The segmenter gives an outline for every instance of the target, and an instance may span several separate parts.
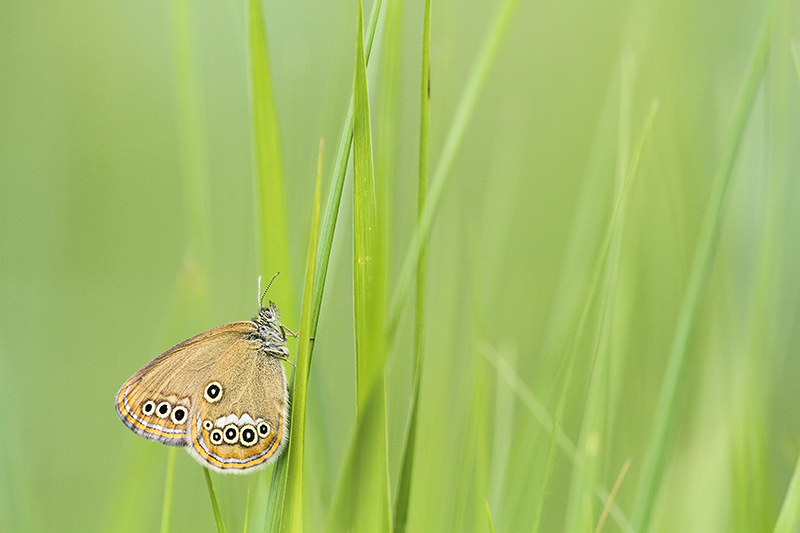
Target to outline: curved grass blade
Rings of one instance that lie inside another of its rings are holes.
[[[733,168],[738,150],[765,66],[778,2],[773,0],[768,4],[760,29],[757,44],[749,64],[744,86],[735,108],[735,117],[714,178],[708,207],[701,227],[685,293],[654,417],[654,424],[637,490],[632,519],[632,526],[635,531],[647,531],[665,466],[674,408],[687,354],[689,338],[693,330],[697,310],[707,287],[712,264],[718,241]]]
[[[310,330],[314,275],[318,240],[323,144],[321,141],[320,146],[310,240],[308,247],[299,339],[293,383],[292,406],[291,437],[284,462],[288,463],[288,471],[282,517],[282,531],[303,531],[303,491],[304,443],[307,388],[310,366],[309,356],[312,341],[307,332]]]
[[[251,105],[253,117],[253,137],[255,161],[257,209],[257,228],[260,246],[260,270],[265,273],[282,272],[285,279],[274,287],[274,300],[281,302],[281,315],[286,324],[295,324],[297,319],[293,295],[292,272],[289,255],[286,211],[279,131],[272,90],[266,34],[260,0],[248,0],[247,31]]]

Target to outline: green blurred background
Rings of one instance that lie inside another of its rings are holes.
[[[530,530],[549,445],[549,429],[530,411],[530,392],[552,413],[563,385],[564,345],[571,335],[613,202],[616,181],[629,160],[653,100],[661,102],[624,219],[618,250],[619,283],[613,296],[609,364],[599,479],[610,489],[627,458],[632,463],[615,501],[629,515],[701,222],[765,8],[765,3],[678,1],[521,2],[465,136],[431,236],[425,369],[408,528],[417,531],[486,530],[485,498],[498,531]],[[256,306],[258,261],[244,2],[153,2],[5,1],[0,9],[0,531],[149,531],[159,527],[167,448],[135,436],[118,421],[111,401],[118,388],[137,368],[182,339],[216,325],[252,317]],[[797,333],[800,290],[800,88],[795,51],[800,37],[800,4],[780,2],[768,63],[737,157],[715,259],[691,339],[654,524],[659,531],[771,531],[800,450],[800,365]],[[297,325],[319,139],[327,140],[323,178],[327,188],[352,86],[357,2],[352,1],[263,2],[286,182],[291,267],[284,323]],[[346,189],[331,261],[310,381],[306,468],[307,530],[323,528],[354,423],[350,200]],[[394,13],[394,37],[380,24],[369,72],[378,179],[389,184],[391,280],[397,275],[415,220],[422,1],[384,2],[385,13]],[[433,0],[431,51],[431,169],[435,166],[468,73],[499,1]],[[390,478],[396,483],[411,388],[409,319],[387,369]],[[173,530],[215,530],[201,468],[182,451],[177,458]],[[268,472],[251,476],[214,476],[229,530],[241,531],[248,490],[255,503],[268,491]],[[593,325],[583,338],[562,421],[567,437],[578,441],[593,361]],[[557,449],[544,501],[543,532],[564,528],[573,462]],[[200,257],[189,253],[188,168],[205,182],[207,234]],[[187,22],[194,129],[182,120],[176,28]],[[495,369],[500,356],[520,380],[514,387]],[[620,525],[609,518],[604,531],[620,531]],[[385,75],[396,56],[395,78]]]

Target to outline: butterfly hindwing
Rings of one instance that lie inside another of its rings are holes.
[[[288,425],[288,404],[285,374],[280,361],[263,350],[261,343],[253,339],[242,339],[228,348],[207,376],[192,412],[189,435],[189,452],[203,463],[218,471],[229,472],[249,471],[265,466],[278,457],[286,444]]]

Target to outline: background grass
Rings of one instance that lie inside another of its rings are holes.
[[[800,491],[788,491],[800,452],[800,365],[798,357],[800,128],[799,5],[779,0],[763,71],[744,119],[738,116],[767,3],[619,2],[519,2],[476,100],[437,206],[427,247],[422,369],[407,520],[409,531],[564,529],[594,531],[620,472],[626,469],[602,531],[619,531],[635,514],[658,531],[759,531],[796,529]],[[254,315],[257,277],[271,260],[260,222],[270,199],[257,196],[251,89],[246,2],[103,4],[10,1],[0,4],[0,302],[0,531],[155,530],[161,523],[168,449],[132,435],[114,416],[112,396],[128,375],[170,346],[204,329]],[[324,205],[354,84],[357,1],[262,3],[285,203],[287,275],[278,278],[284,306],[298,320],[313,208],[319,138],[329,146],[322,167]],[[308,381],[302,497],[304,530],[321,531],[347,500],[339,492],[357,422],[352,231],[352,181],[349,174],[342,197]],[[385,234],[387,301],[392,297],[416,227],[424,0],[385,1],[367,72],[377,206]],[[507,2],[431,1],[429,163],[432,188],[463,95],[495,15]],[[411,287],[386,350],[386,457],[388,480],[391,513],[398,493],[414,382],[414,293]],[[731,160],[732,166],[707,278],[702,284],[666,429],[653,443],[656,414],[701,234],[714,194],[714,176]],[[257,531],[264,529],[271,470],[250,476],[212,476],[227,530]],[[176,456],[169,521],[174,530],[216,530],[202,469],[182,451]],[[644,146],[609,243],[606,236],[626,175]],[[663,468],[646,467],[651,447],[663,447]],[[641,139],[654,100],[660,102],[645,144]],[[641,488],[644,472],[655,472],[654,492]],[[742,138],[731,156],[728,147],[742,119]]]

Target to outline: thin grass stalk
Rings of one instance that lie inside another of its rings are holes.
[[[449,177],[469,121],[472,116],[479,96],[497,56],[519,2],[519,0],[505,0],[496,13],[487,36],[480,49],[459,102],[439,160],[430,183],[424,210],[403,262],[389,308],[388,330],[390,339],[394,338],[403,304],[411,292],[411,286],[423,246],[427,239],[443,192]]]
[[[664,471],[677,394],[698,309],[707,289],[709,276],[718,241],[731,180],[732,171],[744,131],[764,70],[769,50],[773,24],[777,10],[778,0],[772,0],[767,6],[760,29],[756,46],[748,67],[744,85],[736,105],[733,123],[725,143],[720,162],[713,180],[712,189],[697,243],[687,285],[654,416],[654,423],[638,486],[632,517],[632,530],[643,532],[648,530],[659,487]]]
[[[171,0],[171,8],[177,96],[179,114],[184,184],[186,199],[187,220],[189,229],[189,248],[190,259],[207,265],[209,236],[208,203],[208,166],[206,154],[205,120],[202,110],[194,63],[192,59],[192,46],[190,8],[189,0]]]
[[[255,173],[255,184],[257,204],[257,221],[256,226],[258,234],[260,269],[265,273],[282,272],[282,281],[274,287],[274,300],[281,302],[281,315],[286,324],[296,324],[297,316],[294,302],[293,279],[289,253],[286,208],[280,139],[271,80],[268,46],[260,0],[247,0],[247,35],[250,90],[250,105],[252,112],[252,132]]]
[[[203,468],[204,473],[210,498],[216,526],[218,533],[225,533],[226,529],[224,523],[219,506],[212,480],[208,468],[204,467]]]
[[[494,533],[494,529],[493,522],[491,514],[489,507],[488,501],[484,499],[485,507],[485,511],[487,519],[487,523],[490,533]]]
[[[251,495],[251,491],[249,485],[248,487],[246,499],[246,505],[245,509],[244,518],[243,533],[247,533],[249,525],[250,515]]]
[[[611,349],[611,334],[615,303],[619,288],[619,269],[625,207],[627,202],[620,200],[615,202],[620,208],[615,214],[610,240],[606,253],[598,259],[604,265],[598,269],[605,271],[603,294],[592,358],[590,364],[592,369],[578,444],[578,452],[574,465],[566,518],[568,531],[581,531],[585,521],[594,524],[594,510],[592,494],[595,486],[601,482],[602,451],[600,446],[607,438],[607,429],[609,405],[609,380]],[[620,113],[618,126],[617,195],[627,192],[625,186],[633,178],[629,173],[636,171],[640,154],[649,135],[649,123],[640,142],[635,162],[630,160],[630,131],[632,58],[626,53],[621,60]],[[580,516],[581,507],[588,513],[585,517]]]
[[[316,334],[326,276],[336,224],[346,170],[353,139],[353,104],[352,98],[338,151],[334,175],[319,236],[314,282],[313,298],[311,308],[311,324],[308,331],[308,336],[313,338]],[[280,457],[274,467],[267,509],[266,529],[274,532],[280,527],[282,511],[284,507],[288,462],[285,457]],[[381,0],[377,0],[373,6],[366,42],[366,60],[369,57],[380,12]],[[314,343],[310,343],[308,357],[309,373],[313,354]],[[290,403],[294,382],[294,373],[290,385]]]
[[[330,189],[322,224],[317,255],[317,266],[315,271],[314,296],[312,308],[312,320],[310,333],[312,337],[316,335],[317,328],[334,234],[336,226],[348,161],[353,143],[353,127],[354,123],[353,108],[353,98],[351,98],[342,135],[339,146]],[[365,40],[365,61],[368,66],[378,20],[381,10],[382,0],[375,0],[372,7],[370,19]],[[313,357],[313,347],[309,357]]]
[[[558,439],[562,438],[561,422],[566,403],[567,394],[577,358],[580,340],[586,327],[595,296],[600,286],[600,280],[611,252],[613,237],[628,198],[637,172],[640,158],[650,134],[659,105],[655,100],[651,105],[638,145],[630,162],[615,203],[593,271],[589,287],[589,292],[584,302],[573,339],[567,357],[568,362],[556,409],[549,429],[551,436],[540,490],[537,497],[532,531],[536,533],[539,528],[547,485],[549,481],[554,459],[553,453]],[[573,461],[577,460],[578,451],[573,447],[565,447],[562,443],[561,447]]]
[[[164,486],[164,494],[162,506],[162,510],[160,530],[161,533],[168,533],[170,529],[170,524],[173,498],[174,478],[176,456],[177,448],[171,447],[168,452]]]
[[[425,297],[426,285],[425,281],[427,246],[423,245],[420,251],[420,258],[417,267],[416,278],[413,373],[411,405],[408,426],[406,431],[394,517],[394,530],[401,533],[406,529],[414,458],[418,412],[419,392],[422,375],[422,359],[425,317]],[[423,212],[428,190],[429,118],[430,90],[430,23],[431,1],[426,0],[424,8],[423,26],[420,107],[419,163],[418,174],[418,224]]]
[[[304,445],[307,387],[310,367],[308,355],[311,349],[312,340],[307,333],[310,328],[314,275],[318,238],[323,146],[321,141],[320,146],[311,230],[307,255],[304,291],[300,328],[300,335],[293,382],[291,436],[287,451],[288,473],[282,519],[282,531],[303,532]]]
[[[178,108],[179,109],[182,157],[187,220],[189,229],[188,260],[183,269],[179,283],[187,290],[189,299],[202,300],[204,270],[208,264],[210,233],[208,201],[208,167],[205,149],[205,122],[201,107],[194,63],[192,57],[192,46],[190,12],[190,3],[186,0],[172,0],[171,8]],[[165,533],[170,530],[176,458],[176,449],[170,449],[168,453],[160,530]],[[192,309],[200,309],[199,305]]]

